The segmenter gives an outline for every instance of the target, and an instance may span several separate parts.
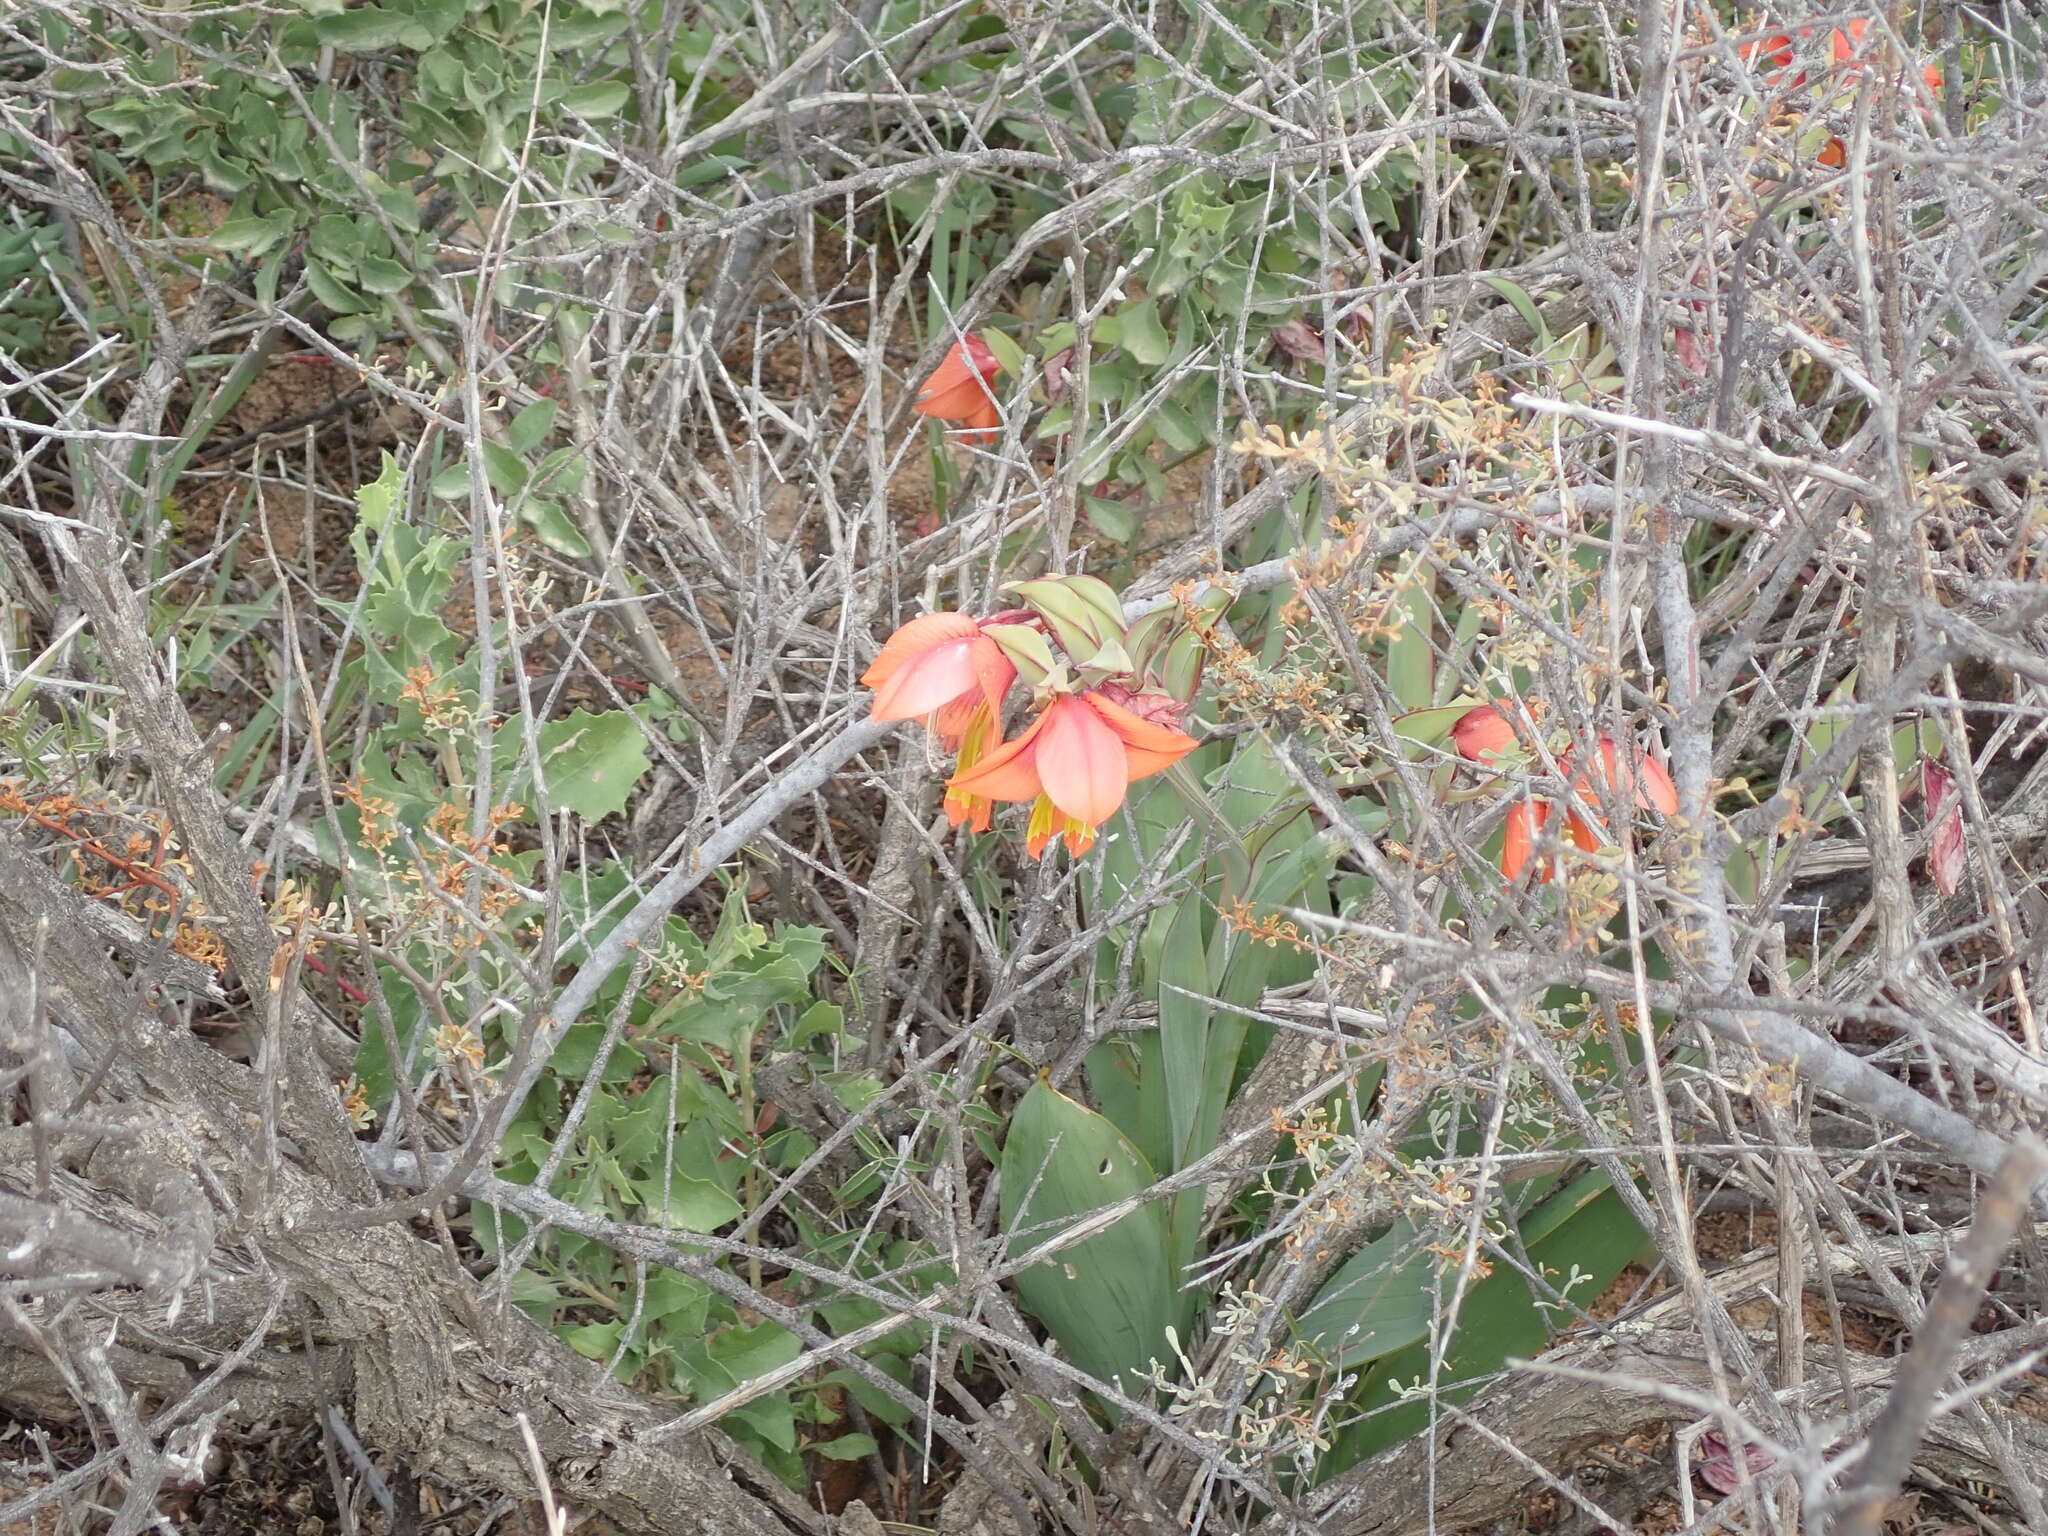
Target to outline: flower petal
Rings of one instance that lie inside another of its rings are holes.
[[[1470,761],[1489,762],[1499,753],[1513,749],[1516,743],[1514,729],[1508,718],[1496,706],[1484,705],[1473,709],[1460,716],[1452,728],[1451,734],[1459,754]]]
[[[974,667],[983,697],[992,709],[999,711],[1003,700],[1017,676],[1017,667],[994,641],[984,636],[978,639],[973,651]]]
[[[1200,744],[1185,733],[1150,721],[1092,691],[1081,696],[1082,700],[1110,729],[1122,744],[1125,752],[1124,783],[1135,782],[1164,770],[1194,750]]]
[[[973,408],[961,419],[963,440],[970,442],[988,442],[999,436],[1002,419],[1000,409],[994,399],[984,392],[977,400]]]
[[[1045,790],[1036,760],[1037,745],[1050,717],[1050,711],[1037,717],[1017,738],[996,747],[973,768],[956,773],[947,785],[949,790],[995,801],[1014,802],[1034,800]]]
[[[1503,876],[1511,883],[1516,880],[1530,861],[1535,843],[1551,814],[1551,807],[1545,802],[1523,800],[1510,807],[1505,825],[1500,865]],[[1539,867],[1534,883],[1542,883],[1550,878],[1547,867]]]
[[[965,694],[980,698],[980,688],[971,651],[979,635],[939,645],[910,660],[878,687],[870,714],[876,720],[915,719],[933,712]]]
[[[912,658],[944,642],[979,635],[978,623],[967,614],[949,611],[920,616],[900,626],[885,642],[880,652],[859,681],[864,685],[874,688],[884,682]]]
[[[973,410],[982,397],[982,391],[978,381],[970,378],[943,389],[927,386],[914,403],[913,409],[916,413],[942,421],[953,422],[961,420]]]
[[[1676,814],[1678,807],[1676,787],[1667,770],[1653,758],[1631,745],[1632,764],[1624,768],[1619,748],[1611,737],[1602,737],[1598,745],[1601,788],[1629,801],[1639,809],[1654,810],[1666,815]],[[1571,764],[1568,760],[1561,765],[1575,792],[1597,808],[1602,800],[1601,790],[1584,776],[1571,777]]]
[[[1062,819],[1049,799],[1042,795],[1033,804],[1027,823],[1027,857],[1040,861],[1058,833],[1058,822]]]
[[[1000,717],[995,706],[977,700],[953,740],[958,748],[957,772],[971,769],[1001,745]],[[971,830],[978,833],[990,830],[994,802],[985,797],[964,793],[949,785],[944,796],[944,809],[950,825],[971,822]]]
[[[970,656],[975,676],[975,685],[941,707],[933,719],[933,729],[949,747],[957,747],[973,722],[986,718],[992,721],[1000,715],[1002,702],[1017,674],[1015,666],[992,640],[981,637],[971,641]],[[962,766],[972,766],[972,759],[963,759]]]
[[[1002,370],[994,353],[978,335],[971,334],[955,345],[923,386],[912,408],[918,413],[943,421],[966,422],[979,434],[989,433],[1000,419],[998,409],[986,382]]]
[[[923,403],[944,394],[948,394],[977,379],[976,371],[971,367],[960,346],[956,344],[946,354],[920,390],[919,401]]]
[[[1567,816],[1566,834],[1571,843],[1581,851],[1590,854],[1597,853],[1605,840],[1595,832],[1595,826],[1600,825],[1604,831],[1604,825],[1597,822],[1591,825],[1575,811]]]
[[[1038,774],[1049,798],[1066,816],[1096,826],[1114,813],[1123,803],[1130,772],[1123,739],[1101,714],[1102,703],[1064,695],[1054,700],[1042,718],[1044,728],[1036,752]]]
[[[1668,816],[1677,814],[1678,808],[1678,796],[1675,784],[1667,770],[1653,757],[1645,755],[1639,761],[1640,774],[1637,789],[1637,803],[1641,808],[1655,811]]]

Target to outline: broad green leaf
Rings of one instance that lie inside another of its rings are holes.
[[[376,479],[359,485],[355,494],[360,521],[373,533],[382,533],[397,505],[403,484],[403,468],[388,450],[380,454],[380,473]]]
[[[798,1020],[788,1042],[789,1050],[801,1050],[816,1040],[834,1041],[845,1032],[845,1012],[842,1006],[827,1002],[817,1002],[807,1009]]]
[[[732,1410],[724,1422],[736,1422],[745,1426],[769,1445],[784,1452],[793,1452],[798,1444],[793,1402],[788,1392],[769,1393]],[[780,1473],[787,1482],[791,1474],[785,1471]]]
[[[772,1322],[763,1322],[754,1326],[729,1328],[713,1336],[706,1347],[709,1358],[728,1377],[724,1391],[789,1363],[801,1353],[802,1344],[794,1334]]]
[[[842,1369],[827,1373],[818,1379],[818,1387],[836,1386],[844,1389],[873,1420],[899,1429],[909,1423],[913,1413],[899,1399],[883,1391],[865,1373]],[[906,1387],[910,1385],[910,1367],[902,1357],[890,1354],[881,1354],[868,1358],[868,1365],[879,1369]]]
[[[693,1333],[701,1333],[707,1322],[714,1295],[707,1282],[668,1268],[650,1269],[646,1279],[644,1314],[649,1321],[667,1320],[669,1326]]]
[[[577,87],[564,94],[562,104],[566,109],[584,118],[599,119],[615,116],[624,108],[631,96],[630,88],[625,83],[606,81]]]
[[[525,488],[529,475],[528,467],[522,458],[496,442],[485,438],[481,445],[486,474],[490,484],[500,495],[509,498],[516,495]]]
[[[1187,411],[1171,400],[1160,400],[1154,410],[1153,416],[1162,441],[1176,453],[1192,453],[1207,445],[1208,437],[1201,424]]]
[[[386,256],[365,255],[358,264],[358,279],[361,287],[369,293],[388,296],[402,292],[412,284],[412,274],[406,267]]]
[[[315,35],[321,43],[352,53],[371,52],[398,46],[419,29],[411,17],[369,5],[321,16],[315,24]]]
[[[828,1441],[812,1445],[809,1449],[814,1453],[831,1460],[844,1461],[858,1460],[878,1451],[878,1444],[872,1436],[860,1433],[850,1433]]]
[[[560,1336],[574,1350],[587,1358],[598,1361],[608,1360],[616,1348],[624,1325],[619,1320],[581,1325],[562,1330]]]
[[[577,495],[588,480],[590,466],[588,456],[575,447],[566,445],[546,453],[535,468],[531,482],[534,489],[558,495]]]
[[[380,1015],[374,1012],[365,1017],[353,1071],[363,1085],[368,1101],[381,1110],[396,1089],[398,1073],[387,1051],[386,1033]],[[418,992],[395,969],[380,963],[376,969],[379,989],[390,1010],[392,1029],[402,1061],[412,1055],[412,1044],[423,1006]],[[360,839],[360,814],[352,807],[344,807],[341,816],[352,839]]]
[[[550,498],[528,497],[519,503],[519,516],[550,549],[571,559],[586,559],[593,552],[583,533],[558,502]]]
[[[505,439],[508,447],[516,454],[527,454],[543,442],[551,429],[557,414],[557,404],[552,398],[541,398],[520,411],[506,428]]]
[[[1167,1215],[1160,1203],[1142,1205],[1104,1230],[1020,1272],[1015,1278],[1022,1305],[1052,1333],[1076,1364],[1100,1378],[1132,1387],[1151,1360],[1171,1360],[1165,1329],[1178,1322],[1181,1304],[1168,1257]],[[1015,1254],[1023,1255],[1074,1224],[1071,1219],[1139,1194],[1155,1183],[1153,1169],[1110,1122],[1039,1080],[1026,1094],[1013,1117],[1001,1162],[1001,1215]]]
[[[360,297],[335,275],[324,261],[310,257],[305,263],[304,274],[308,286],[321,304],[338,315],[347,316],[359,313],[364,307]]]
[[[1146,299],[1122,307],[1118,312],[1121,320],[1120,339],[1122,346],[1140,363],[1153,368],[1164,366],[1172,356],[1172,340],[1160,322],[1156,300]]]
[[[1428,1376],[1432,1348],[1430,1316],[1416,1321],[1387,1287],[1358,1298],[1376,1302],[1370,1313],[1361,1308],[1361,1324],[1376,1329],[1377,1350],[1365,1348],[1363,1327],[1345,1350],[1343,1334],[1350,1322],[1334,1311],[1317,1322],[1328,1343],[1364,1367],[1362,1387],[1345,1405],[1351,1424],[1318,1472],[1325,1477],[1420,1430],[1428,1420],[1428,1403],[1399,1403],[1400,1389]],[[1550,1287],[1584,1308],[1641,1249],[1644,1236],[1602,1174],[1590,1173],[1538,1203],[1519,1223],[1528,1255],[1542,1270]],[[1464,1398],[1516,1356],[1533,1355],[1548,1341],[1553,1327],[1571,1326],[1576,1316],[1568,1310],[1547,1314],[1520,1273],[1495,1257],[1492,1273],[1466,1290],[1455,1335],[1445,1343],[1438,1385]],[[1422,1253],[1424,1263],[1410,1272],[1409,1288],[1428,1300],[1430,1266],[1443,1262],[1434,1255]],[[1404,1348],[1389,1347],[1405,1331],[1413,1338]]]
[[[1860,669],[1852,669],[1832,691],[1805,727],[1797,767],[1802,774],[1827,754],[1835,742],[1849,728]],[[1858,762],[1852,757],[1844,769],[1840,785],[1844,794],[1854,783]],[[1839,811],[1839,803],[1830,795],[1829,803],[1816,807],[1809,802],[1808,813]]]
[[[1432,1266],[1442,1262],[1420,1244],[1414,1225],[1404,1220],[1357,1251],[1325,1284],[1313,1303],[1297,1320],[1295,1334],[1343,1369],[1404,1347],[1426,1337],[1436,1301],[1427,1282]]]
[[[1306,825],[1306,802],[1281,765],[1271,741],[1262,733],[1241,739],[1219,780],[1213,796],[1226,824],[1240,830],[1247,855],[1257,858],[1274,838],[1293,826],[1297,842]]]
[[[1137,520],[1134,510],[1124,502],[1111,498],[1088,496],[1083,498],[1088,523],[1108,539],[1120,544],[1130,542],[1137,532]]]
[[[542,773],[552,804],[593,820],[621,811],[651,761],[638,723],[624,710],[593,714],[577,708],[565,719],[543,723],[538,731]],[[519,724],[515,720],[500,728],[497,752],[518,754],[522,746]]]
[[[280,211],[269,215],[240,217],[227,220],[209,235],[209,244],[227,253],[253,258],[261,255],[286,237],[294,227],[290,212]]]
[[[986,327],[980,333],[983,340],[997,359],[1006,374],[1014,379],[1022,375],[1024,364],[1024,352],[1016,341],[1005,332],[994,327]]]
[[[1397,736],[1418,746],[1434,746],[1447,737],[1455,723],[1477,705],[1473,700],[1462,698],[1441,706],[1414,710],[1394,718],[1392,722]]]
[[[645,1218],[654,1225],[704,1234],[713,1232],[737,1219],[744,1213],[744,1206],[714,1183],[673,1171],[669,1174],[665,1205],[662,1179],[655,1177],[635,1181],[634,1188],[642,1203]]]
[[[1930,716],[1914,721],[1909,721],[1895,728],[1892,735],[1892,748],[1895,773],[1902,784],[1906,783],[1923,757],[1938,758],[1943,751],[1943,738],[1940,724]]]
[[[208,140],[193,150],[193,160],[209,189],[231,197],[247,188],[252,178],[246,167],[238,161],[230,161],[223,157],[215,143]]]
[[[564,1032],[549,1060],[550,1071],[566,1081],[578,1081],[587,1076],[595,1065],[605,1032],[605,1026],[592,1022],[574,1024]],[[637,1049],[623,1041],[617,1043],[606,1058],[602,1081],[608,1083],[630,1082],[645,1066],[645,1059]]]
[[[419,79],[440,96],[452,98],[461,96],[464,71],[461,62],[453,53],[439,49],[420,55],[416,66]]]

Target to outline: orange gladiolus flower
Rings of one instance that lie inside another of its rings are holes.
[[[860,682],[876,690],[870,717],[886,721],[932,716],[935,730],[949,746],[959,746],[982,710],[987,712],[986,729],[998,726],[1002,700],[1016,676],[1016,667],[995,643],[984,635],[978,621],[963,613],[947,612],[914,618],[891,635]]]
[[[1003,368],[992,349],[977,334],[970,334],[955,345],[922,388],[913,408],[919,414],[962,426],[961,438],[969,442],[987,442],[997,437],[1001,419],[999,407],[988,384]]]
[[[1514,729],[1506,716],[1495,706],[1485,704],[1463,714],[1452,727],[1451,736],[1460,755],[1469,761],[1489,762],[1501,752],[1512,750],[1516,743]]]
[[[1059,695],[1018,738],[995,747],[977,765],[955,774],[948,789],[956,793],[1007,802],[1044,800],[1051,809],[1033,815],[1033,841],[1041,855],[1055,831],[1065,834],[1070,851],[1083,852],[1092,843],[1096,829],[1122,806],[1128,785],[1164,770],[1193,750],[1198,743],[1180,731],[1156,724],[1093,691]]]

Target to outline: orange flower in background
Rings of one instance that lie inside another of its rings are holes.
[[[1792,64],[1795,54],[1793,40],[1790,36],[1780,33],[1741,45],[1737,54],[1744,62],[1754,65],[1762,60],[1774,65],[1781,71]],[[1766,82],[1774,87],[1784,80],[1781,74],[1768,77]],[[1789,88],[1796,88],[1805,81],[1802,74],[1789,82]]]
[[[984,443],[997,437],[1002,416],[989,384],[1003,369],[993,350],[976,334],[970,333],[954,346],[922,388],[913,407],[918,414],[961,426],[963,441]]]
[[[1514,729],[1507,717],[1495,705],[1478,706],[1462,715],[1452,727],[1451,736],[1460,755],[1469,761],[1488,763],[1499,753],[1512,750],[1516,744]]]
[[[960,746],[974,725],[999,731],[1001,703],[1016,675],[1016,667],[995,643],[982,633],[980,622],[963,613],[948,612],[914,618],[892,634],[860,681],[876,690],[870,717],[883,721],[933,717],[933,726],[948,746]]]
[[[1095,692],[1056,695],[1042,714],[1014,740],[996,746],[974,766],[956,773],[948,786],[950,793],[1002,802],[1044,801],[1032,818],[1031,847],[1041,855],[1056,833],[1065,836],[1069,850],[1078,854],[1093,844],[1096,829],[1123,805],[1128,785],[1164,770],[1195,749],[1197,743],[1183,732],[1152,722]]]
[[[1830,36],[1830,50],[1833,63],[1838,66],[1850,65],[1848,73],[1852,76],[1860,70],[1859,56],[1862,54],[1869,26],[1868,18],[1856,18],[1849,21],[1844,28],[1833,29]],[[1923,66],[1921,78],[1930,91],[1939,94],[1943,85],[1943,74],[1939,64],[1929,63]]]
[[[1642,809],[1668,816],[1678,812],[1676,785],[1665,768],[1648,754],[1634,750],[1632,762],[1624,766],[1621,753],[1612,737],[1602,737],[1597,748],[1598,782],[1583,772],[1574,776],[1569,758],[1560,765],[1577,799],[1599,806],[1604,789]],[[1550,803],[1523,799],[1509,810],[1499,862],[1504,878],[1513,882],[1529,864],[1537,841],[1547,826],[1555,809]],[[1567,810],[1564,833],[1573,846],[1586,853],[1596,853],[1606,840],[1604,822],[1596,815],[1589,817],[1574,809]],[[1537,865],[1533,883],[1543,884],[1552,877],[1547,863]]]
[[[1511,807],[1505,824],[1500,866],[1504,878],[1513,883],[1530,862],[1536,840],[1548,822],[1551,811],[1549,804],[1524,799]],[[1551,879],[1547,865],[1538,867],[1534,881],[1540,884]]]
[[[1840,86],[1852,84],[1861,77],[1870,27],[1869,18],[1854,18],[1829,33],[1830,72]],[[1793,37],[1780,33],[1745,44],[1738,49],[1739,57],[1752,64],[1766,61],[1779,67],[1776,73],[1766,76],[1765,83],[1775,89],[1796,90],[1808,81],[1804,70],[1787,77],[1784,68],[1792,63],[1795,53]],[[1829,137],[1815,155],[1817,164],[1837,170],[1847,164],[1846,146],[1839,137]],[[1944,75],[1940,64],[1931,62],[1922,65],[1920,78],[1929,93],[1937,97],[1943,92]],[[1797,30],[1797,38],[1801,43],[1813,37],[1816,28],[1806,26]],[[1932,115],[1925,102],[1915,101],[1915,108],[1924,119]]]
[[[1612,737],[1602,737],[1598,745],[1599,782],[1623,799],[1632,799],[1637,808],[1671,815],[1677,813],[1678,803],[1676,787],[1667,770],[1653,758],[1639,750],[1634,753],[1633,766],[1621,768],[1619,751]],[[1574,791],[1597,804],[1599,797],[1591,782],[1582,776],[1573,780]],[[1560,766],[1569,774],[1571,765],[1568,761]]]

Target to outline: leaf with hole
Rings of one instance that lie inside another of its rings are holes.
[[[639,724],[625,710],[593,714],[577,708],[564,719],[545,722],[537,729],[541,770],[552,806],[594,820],[622,811],[632,791],[650,767],[648,749]],[[496,748],[502,762],[518,761],[523,752],[522,727],[517,720],[500,727]]]
[[[1168,1260],[1167,1212],[1157,1201],[1139,1206],[1091,1235],[1019,1271],[1015,1281],[1025,1309],[1046,1326],[1078,1366],[1102,1379],[1136,1387],[1138,1374],[1154,1359],[1171,1360],[1165,1329],[1179,1323],[1182,1304]],[[1100,1115],[1051,1088],[1042,1078],[1029,1089],[1013,1116],[1001,1163],[1001,1212],[1013,1257],[1020,1257],[1087,1222],[1088,1214],[1142,1193],[1155,1183],[1153,1170],[1130,1142]]]

